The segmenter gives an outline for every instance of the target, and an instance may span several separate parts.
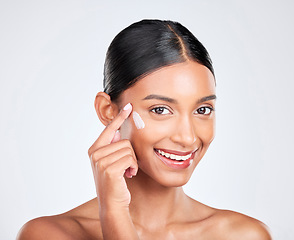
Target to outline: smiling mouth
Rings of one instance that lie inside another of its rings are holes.
[[[189,159],[191,157],[192,153],[188,154],[183,156],[184,155],[179,155],[166,152],[162,150],[156,149],[155,149],[159,154],[169,159],[179,161],[183,161]]]
[[[155,154],[156,154],[163,163],[169,167],[173,168],[174,169],[183,169],[189,167],[193,161],[195,154],[195,152],[199,149],[197,149],[192,152],[179,152],[175,151],[158,149],[154,149]]]

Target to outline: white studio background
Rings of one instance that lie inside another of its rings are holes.
[[[269,225],[275,239],[290,240],[294,237],[293,220],[294,184],[293,123],[293,84],[294,27],[293,2],[285,0],[268,1],[262,0],[235,1],[231,0],[175,1],[141,1],[47,0],[8,1],[0,0],[0,7],[0,147],[0,190],[1,196],[0,239],[14,239],[20,227],[27,221],[36,217],[61,213],[77,206],[95,197],[95,188],[87,151],[103,128],[96,115],[93,105],[96,93],[102,89],[103,64],[107,47],[116,34],[131,23],[146,18],[170,19],[180,22],[191,30],[207,48],[213,60],[217,79],[217,134],[213,144],[197,168],[190,182],[185,187],[185,191],[194,198],[213,207],[235,210],[259,219]]]

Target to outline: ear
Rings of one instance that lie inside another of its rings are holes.
[[[105,126],[109,124],[115,117],[118,114],[119,110],[117,105],[112,102],[110,96],[104,92],[98,92],[98,93],[96,96],[94,105],[95,107],[96,112],[100,120]]]

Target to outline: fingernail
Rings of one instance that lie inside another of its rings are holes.
[[[136,176],[137,172],[137,170],[133,168],[133,170],[132,168],[130,172],[132,176]]]
[[[124,106],[123,110],[127,110],[131,108],[132,107],[130,103],[129,102],[126,106],[125,104],[125,108]]]

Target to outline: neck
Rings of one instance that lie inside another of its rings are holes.
[[[129,191],[130,191],[131,195],[130,213],[133,219],[134,223],[140,226],[148,226],[156,228],[168,225],[169,222],[173,222],[175,219],[179,219],[183,212],[185,206],[187,206],[189,198],[185,194],[182,187],[166,187],[161,185],[152,179],[143,172],[139,171],[136,177],[132,179],[126,179]]]

